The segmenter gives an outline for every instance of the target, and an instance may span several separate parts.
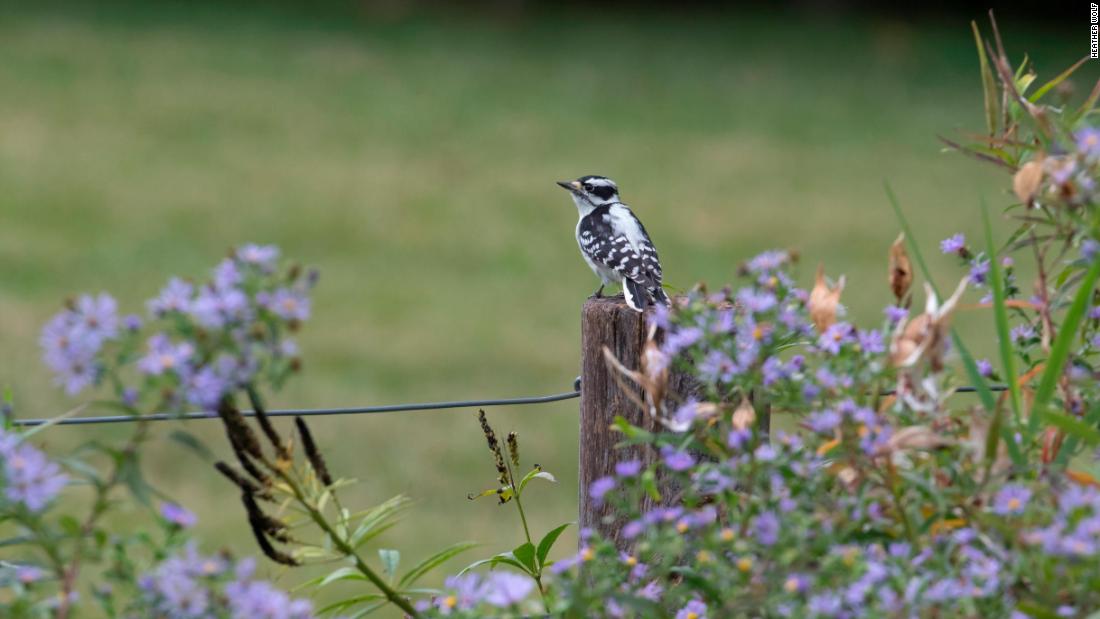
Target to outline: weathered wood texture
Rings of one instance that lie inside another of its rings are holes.
[[[647,332],[646,316],[631,310],[621,297],[589,298],[582,308],[582,339],[579,460],[579,527],[590,527],[623,548],[628,544],[618,538],[622,523],[614,520],[607,504],[599,505],[590,499],[588,490],[592,482],[601,477],[613,475],[615,463],[637,457],[645,466],[658,458],[659,454],[651,448],[634,447],[615,449],[622,436],[609,430],[614,418],[619,414],[635,425],[650,431],[661,431],[661,425],[633,403],[613,376],[602,352],[606,345],[625,367],[632,370],[638,370]],[[669,376],[668,392],[684,399],[698,394],[698,386],[688,374],[674,371]],[[765,401],[754,401],[758,426],[766,433],[770,427],[770,404]],[[676,491],[660,482],[664,500],[675,500]],[[656,503],[646,496],[641,507],[644,512],[656,507]],[[621,377],[623,383],[640,393],[640,389],[627,378]],[[657,333],[658,340],[663,339],[663,334]]]
[[[659,456],[654,450],[635,447],[617,450],[613,447],[622,437],[609,429],[615,417],[619,414],[636,426],[655,431],[659,430],[659,424],[631,401],[623,392],[607,365],[602,350],[605,345],[628,368],[637,370],[648,330],[645,316],[630,309],[621,297],[605,297],[600,299],[591,298],[584,304],[582,312],[582,341],[579,458],[579,527],[592,527],[607,539],[617,539],[620,524],[611,520],[608,505],[598,505],[590,499],[588,489],[593,481],[603,476],[614,475],[615,462],[636,458],[647,464]],[[669,391],[686,396],[692,392],[692,382],[688,376],[674,373],[669,380]],[[647,497],[641,509],[648,510],[655,506]],[[625,384],[633,386],[628,378],[623,377]]]

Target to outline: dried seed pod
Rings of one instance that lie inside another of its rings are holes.
[[[289,541],[289,536],[285,533],[286,525],[277,520],[269,517],[262,513],[252,496],[247,493],[242,493],[242,501],[248,514],[248,518],[251,529],[257,542],[265,556],[278,563],[290,566],[297,566],[301,563],[289,555],[274,548],[269,539],[269,535],[281,541]]]
[[[1013,190],[1019,200],[1026,205],[1030,205],[1039,189],[1043,176],[1043,156],[1040,154],[1037,158],[1022,165],[1013,177]]]
[[[242,468],[254,479],[265,487],[269,487],[273,484],[270,477],[256,465],[252,458],[241,445],[239,441],[233,434],[229,434],[229,438],[231,446]]]
[[[262,402],[257,392],[251,386],[247,390],[249,396],[250,402],[253,407],[257,421],[269,441],[275,449],[278,459],[289,462],[292,459],[290,454],[270,419],[267,415]]]
[[[478,419],[490,450],[493,454],[500,484],[504,486],[510,485],[510,481],[507,468],[499,442],[493,430],[487,420],[484,410],[479,410]]]
[[[753,405],[751,401],[747,396],[743,396],[739,405],[732,415],[732,424],[735,430],[742,431],[751,427],[756,422],[756,413]]]
[[[913,281],[913,275],[911,263],[905,247],[904,232],[897,237],[890,249],[889,256],[889,280],[890,288],[900,306],[908,293]]]
[[[262,488],[250,480],[242,476],[234,469],[226,463],[222,461],[215,462],[215,468],[244,492],[266,500],[273,500],[273,496],[266,488]]]
[[[834,287],[829,287],[825,277],[824,265],[820,264],[816,273],[815,284],[809,295],[807,306],[811,319],[819,333],[823,333],[830,326],[835,323],[839,304],[839,299],[845,284],[845,279],[842,275]]]
[[[302,417],[296,416],[294,420],[302,440],[304,450],[308,460],[322,482],[327,486],[331,486],[333,481],[326,464],[315,442],[307,425]]]
[[[263,460],[263,454],[257,438],[239,410],[225,397],[219,404],[217,410],[218,415],[223,421],[229,439],[239,445],[242,450],[257,459]]]
[[[512,463],[515,467],[519,467],[519,459],[518,436],[515,431],[510,431],[506,439],[509,455]]]

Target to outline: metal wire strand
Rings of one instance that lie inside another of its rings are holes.
[[[579,377],[574,380],[573,391],[543,396],[421,403],[412,403],[378,406],[319,409],[292,409],[270,410],[265,413],[270,417],[348,415],[471,408],[493,406],[512,406],[550,403],[579,397],[581,386]],[[218,419],[218,414],[211,412],[189,412],[185,413],[154,413],[140,416],[126,415],[75,417],[55,421],[54,425],[85,425],[133,422],[139,419],[153,421]],[[49,423],[51,419],[15,419],[12,423],[16,426],[31,427]],[[972,393],[978,390],[973,386],[962,386],[954,390],[959,393]],[[989,391],[1005,391],[1008,387],[1001,385],[990,385]],[[255,412],[250,410],[240,411],[246,417],[255,417]],[[896,390],[885,390],[881,395],[894,395]]]
[[[346,415],[470,408],[493,406],[510,406],[548,403],[576,398],[580,396],[580,378],[574,381],[574,391],[542,396],[420,403],[412,403],[378,406],[319,409],[286,409],[265,411],[268,417]],[[138,420],[161,421],[218,419],[218,414],[211,412],[189,412],[185,413],[154,413],[140,416],[124,415],[77,417],[55,421],[55,425],[83,425],[133,422]],[[12,422],[17,426],[36,426],[48,423],[50,419],[16,419]],[[241,411],[245,417],[255,417],[255,412],[251,410]]]

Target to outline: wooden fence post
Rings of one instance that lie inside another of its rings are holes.
[[[589,488],[592,482],[602,477],[614,475],[614,465],[619,461],[635,458],[647,465],[660,456],[654,450],[636,447],[614,449],[622,437],[609,429],[615,417],[621,415],[632,424],[651,431],[659,431],[663,429],[654,419],[639,408],[625,395],[606,363],[603,351],[605,345],[627,369],[639,369],[641,356],[647,333],[647,317],[630,309],[620,297],[588,298],[582,309],[581,337],[582,341],[579,447],[579,528],[590,527],[606,539],[614,540],[618,546],[625,547],[624,541],[619,539],[619,531],[623,523],[615,521],[608,506],[594,502],[589,496]],[[668,391],[686,398],[697,390],[694,380],[686,373],[673,371],[669,378]],[[758,401],[753,404],[757,409],[758,422],[766,431],[770,425],[770,407],[767,402]],[[640,509],[647,511],[656,507],[656,503],[646,496]],[[633,386],[628,378],[622,377],[625,384]]]

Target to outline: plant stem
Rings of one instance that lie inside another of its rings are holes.
[[[506,459],[505,463],[513,490],[514,499],[521,521],[527,543],[534,546],[529,530],[528,525],[522,505],[521,498],[521,494],[518,486],[515,481],[515,477],[510,464]],[[545,591],[541,581],[541,566],[536,555],[534,562],[534,569],[531,575],[536,583],[546,611],[549,615],[550,611],[548,602],[545,595]]]

